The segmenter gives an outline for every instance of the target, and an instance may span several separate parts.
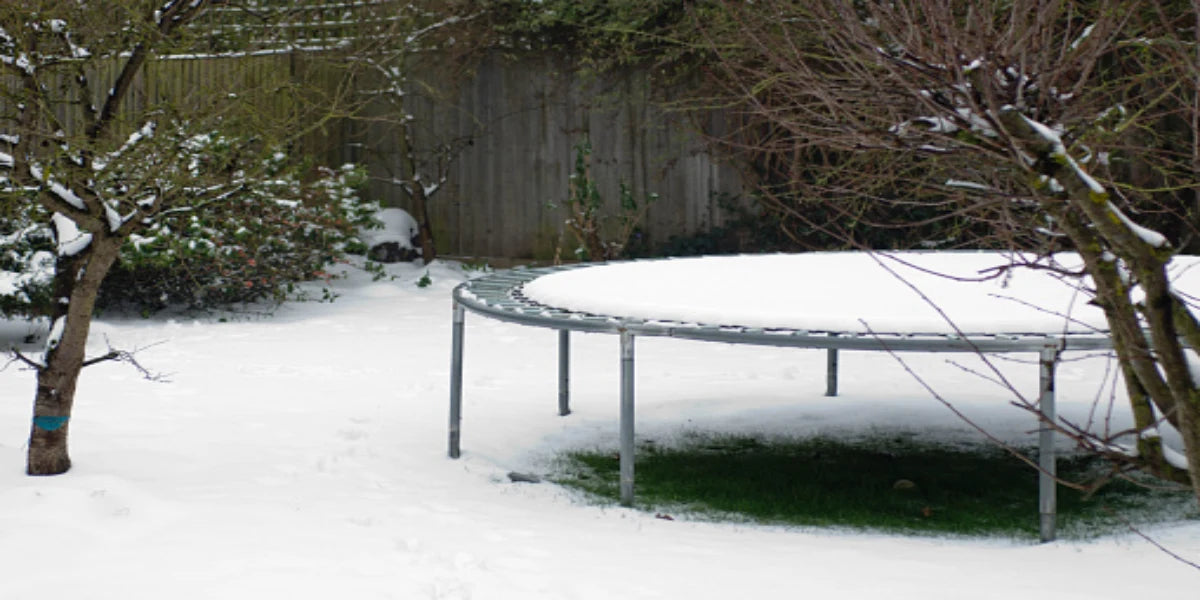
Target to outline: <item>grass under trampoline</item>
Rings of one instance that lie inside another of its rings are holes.
[[[653,443],[639,444],[636,466],[636,507],[664,518],[748,522],[793,526],[846,528],[908,534],[1038,538],[1038,472],[998,447],[987,445],[949,445],[917,440],[913,434],[889,434],[850,440],[819,437],[800,439],[763,439],[747,436],[688,435],[683,442],[665,448]],[[1059,531],[1063,538],[1083,538],[1128,531],[1130,526],[1200,518],[1189,490],[1145,478],[1142,485],[1116,480],[1089,495],[1060,485],[1058,495]],[[598,503],[618,502],[618,456],[612,448],[568,452],[556,463],[554,481],[585,492]],[[1099,458],[1067,455],[1058,460],[1059,475],[1068,481],[1093,481],[1108,470]],[[1036,456],[1036,450],[1023,448],[1025,455]]]

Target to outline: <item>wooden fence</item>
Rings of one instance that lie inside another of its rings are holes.
[[[578,144],[589,139],[592,149],[591,172],[611,215],[617,211],[619,185],[625,182],[639,199],[652,192],[659,196],[642,221],[643,244],[652,248],[672,237],[704,232],[724,222],[719,199],[738,197],[742,190],[736,170],[713,162],[682,118],[662,112],[649,100],[643,77],[634,74],[601,82],[579,76],[555,57],[515,61],[497,57],[483,62],[469,79],[452,86],[441,80],[435,63],[409,77],[403,111],[411,114],[415,140],[405,140],[396,106],[374,101],[360,118],[343,118],[302,124],[311,128],[299,150],[316,154],[326,161],[367,163],[373,180],[367,193],[388,205],[411,208],[410,200],[392,180],[408,176],[407,151],[425,152],[448,143],[455,148],[445,184],[431,197],[431,212],[439,253],[462,256],[549,259],[559,252],[568,259],[576,245],[562,225],[567,215],[560,203],[567,197]],[[299,95],[326,93],[339,82],[336,76],[303,53],[280,52],[240,58],[205,56],[153,59],[137,78],[120,129],[129,132],[141,127],[138,117],[159,108],[186,113],[189,101],[216,93],[254,94],[263,118],[303,109]],[[78,100],[65,103],[57,112],[68,130],[83,129]],[[113,73],[94,73],[96,81],[111,80]],[[102,90],[91,101],[100,103]]]
[[[680,116],[666,113],[649,100],[643,77],[634,74],[601,82],[577,75],[562,62],[550,57],[514,61],[497,57],[484,62],[468,80],[453,88],[440,85],[436,68],[423,68],[410,78],[403,110],[412,115],[413,150],[419,153],[447,144],[455,148],[445,184],[431,197],[431,215],[439,253],[472,257],[551,258],[558,253],[569,259],[577,245],[563,225],[567,215],[564,207],[576,158],[576,146],[586,140],[591,144],[591,176],[599,187],[607,216],[619,212],[619,187],[624,182],[640,202],[650,192],[658,195],[643,220],[641,243],[653,249],[671,237],[706,232],[726,219],[719,202],[739,199],[743,189],[736,169],[712,161],[690,125]],[[336,159],[367,163],[373,179],[369,194],[389,205],[411,208],[410,199],[392,180],[409,176],[403,127],[385,122],[398,116],[396,107],[380,102],[361,122],[345,124]],[[432,98],[430,90],[440,90],[440,97]],[[427,182],[432,174],[420,173]]]

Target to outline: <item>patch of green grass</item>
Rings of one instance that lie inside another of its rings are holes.
[[[1037,471],[995,446],[954,447],[916,441],[911,436],[896,435],[855,440],[822,437],[793,440],[763,440],[751,437],[695,437],[680,447],[660,448],[650,445],[639,448],[636,465],[636,506],[652,511],[712,520],[744,520],[775,524],[843,527],[917,534],[1036,537],[1038,522]],[[1127,522],[1140,523],[1197,517],[1194,499],[1188,491],[1157,489],[1116,480],[1091,496],[1060,486],[1058,497],[1060,533],[1066,537],[1085,537],[1124,530]],[[554,480],[613,503],[618,498],[618,461],[615,451],[570,452],[562,460]],[[1059,459],[1059,475],[1070,481],[1093,481],[1105,468],[1099,459],[1078,456]]]

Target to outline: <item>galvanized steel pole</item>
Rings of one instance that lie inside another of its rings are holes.
[[[620,332],[621,360],[620,391],[620,425],[619,442],[620,446],[619,461],[620,472],[619,481],[621,506],[633,506],[634,488],[634,463],[635,457],[634,434],[634,336],[630,331],[624,329]]]
[[[827,388],[824,396],[832,397],[838,395],[838,350],[834,348],[827,349]]]
[[[1056,347],[1045,347],[1040,354],[1040,384],[1039,407],[1041,418],[1039,437],[1039,494],[1040,538],[1042,542],[1053,541],[1056,536],[1056,460],[1054,440],[1055,436],[1053,425],[1056,419],[1055,406],[1055,370],[1060,350]]]
[[[460,435],[462,392],[463,355],[463,340],[465,313],[464,308],[457,302],[453,302],[451,373],[450,378],[449,453],[450,458],[458,458],[460,454]]]
[[[562,329],[558,331],[559,335],[558,373],[559,377],[558,384],[558,398],[559,416],[565,416],[570,414],[569,397],[569,381],[570,353],[569,330]]]

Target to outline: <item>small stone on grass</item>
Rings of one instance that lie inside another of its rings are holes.
[[[514,471],[507,474],[508,478],[515,483],[541,483],[541,478],[535,474],[516,472]]]

